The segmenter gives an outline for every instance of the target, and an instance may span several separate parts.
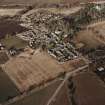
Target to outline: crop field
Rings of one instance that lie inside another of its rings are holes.
[[[19,95],[19,91],[18,90],[11,80],[10,79],[5,73],[5,71],[4,73],[0,67],[0,84],[1,82],[0,89],[0,102],[4,102],[10,98],[8,97],[13,97],[17,95]]]
[[[44,52],[38,52],[33,55],[29,57],[26,57],[21,54],[20,55],[19,57],[14,58],[10,60],[3,66],[3,70],[9,75],[11,79],[16,85],[21,92],[26,91],[31,87],[29,86],[37,86],[44,83],[56,78],[58,76],[65,72],[68,72],[74,70],[75,68],[73,70],[73,65],[72,68],[69,62],[69,67],[67,68],[63,67],[65,66],[60,64],[54,59],[52,59],[52,57],[46,53]],[[25,55],[24,52],[23,54]],[[78,65],[79,67],[79,64]]]
[[[104,44],[105,44],[105,22],[102,23],[97,25],[93,27],[94,31],[96,34],[96,38]]]
[[[14,36],[8,35],[10,36],[7,36],[4,38],[0,40],[3,45],[5,45],[6,48],[9,49],[12,47],[14,47],[18,49],[25,48],[23,47],[27,46],[27,42],[24,41],[15,36]]]
[[[26,4],[30,5],[34,3],[40,2],[41,1],[41,3],[46,3],[44,2],[50,3],[54,3],[58,2],[59,4],[60,1],[64,1],[63,0],[0,0],[0,4],[3,5],[17,5],[15,4],[20,5],[28,5]]]
[[[54,82],[48,85],[48,86],[38,90],[39,91],[34,90],[30,93],[32,94],[29,94],[23,98],[20,99],[14,102],[12,102],[9,104],[7,105],[46,105],[48,100],[51,98],[54,93],[61,83],[61,82],[63,82],[58,80]]]
[[[96,23],[89,25],[88,30],[84,30],[79,32],[75,38],[76,42],[79,43],[83,43],[85,45],[85,49],[87,49],[96,48],[100,46],[104,46],[105,44],[105,22],[100,22]]]
[[[0,64],[4,64],[5,62],[9,60],[9,58],[7,54],[5,52],[1,51],[0,52]]]
[[[76,4],[77,3],[91,1],[89,2],[94,1],[101,1],[99,0],[0,0],[0,5],[32,5],[36,3],[41,3],[39,4],[48,3],[46,4],[57,3],[64,2],[72,4]]]
[[[97,48],[101,46],[102,48],[105,44],[105,33],[104,35],[105,30],[104,32],[105,28],[104,27],[105,25],[99,25],[99,27],[97,26],[95,26],[91,28],[88,30],[86,30],[80,31],[74,39],[77,45],[80,43],[83,43],[84,47],[82,48],[86,51],[90,51],[89,50]]]
[[[31,86],[37,86],[42,83],[49,80],[54,78],[58,75],[64,71],[64,69],[59,66],[61,65],[59,65],[46,54],[42,53],[36,53],[38,54],[34,54],[31,59],[27,58],[21,57],[14,58],[10,60],[9,59],[9,63],[8,61],[3,68],[4,71],[5,69],[5,71],[10,77],[14,82],[20,91],[27,91],[30,87]]]
[[[78,75],[73,78],[73,82],[75,83],[76,91],[74,94],[75,99],[78,104],[79,105],[104,105],[105,101],[105,90],[104,83],[98,78],[100,77],[97,77],[94,73],[90,72],[86,72],[84,73],[80,73],[82,74]]]
[[[61,105],[62,102],[62,105],[72,105],[71,99],[69,97],[69,91],[66,83],[65,83],[60,90],[57,95],[54,102],[52,100],[51,105]]]
[[[0,16],[15,16],[16,14],[22,10],[23,9],[0,9]]]
[[[0,38],[2,38],[6,36],[7,35],[15,35],[17,32],[17,34],[27,30],[26,28],[19,25],[19,22],[15,21],[11,19],[6,18],[8,19],[6,19],[1,17],[0,22]]]

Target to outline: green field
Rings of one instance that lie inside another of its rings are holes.
[[[25,48],[23,47],[27,46],[27,42],[22,40],[19,38],[15,36],[7,35],[6,37],[0,40],[0,42],[4,45],[5,45],[6,48],[9,49],[12,47],[14,47],[18,49]]]

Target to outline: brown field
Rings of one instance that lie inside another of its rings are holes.
[[[19,91],[18,90],[14,84],[10,79],[3,71],[0,67],[0,85],[1,83],[0,88],[0,103],[7,101],[10,97],[14,97],[18,95],[19,95]]]
[[[72,103],[69,96],[69,91],[67,85],[67,83],[65,83],[58,92],[55,98],[54,97],[55,101],[53,101],[49,104],[52,105],[72,105]]]
[[[9,35],[4,38],[0,40],[0,42],[4,45],[6,49],[10,49],[11,47],[15,47],[17,49],[23,49],[29,44],[27,42],[19,38],[14,35],[14,36]]]
[[[43,10],[48,10],[54,13],[59,14],[69,15],[79,11],[81,8],[81,6],[77,6],[79,7],[73,7],[68,9],[64,8],[59,8],[61,9],[55,8],[50,8],[48,9],[49,8]]]
[[[5,53],[7,52],[1,51],[0,52],[0,64],[3,64],[9,60],[9,58],[7,54]]]
[[[105,22],[100,23],[102,24],[96,24],[98,25],[94,26],[92,30],[96,33],[96,38],[100,41],[105,45]]]
[[[90,30],[86,30],[79,32],[76,38],[76,41],[79,43],[84,43],[87,48],[96,48],[96,47],[101,45],[102,43],[98,40],[97,39],[95,36],[95,34]]]
[[[84,72],[86,73],[82,73],[74,77],[73,78],[74,84],[76,88],[75,90],[74,97],[75,95],[75,100],[78,105],[104,105],[105,103],[105,87],[103,81],[101,81],[97,75],[92,72]]]
[[[68,3],[72,5],[72,4],[76,5],[80,3],[81,2],[85,2],[90,1],[88,2],[95,1],[102,1],[100,0],[0,0],[0,5],[32,5],[36,3],[42,4],[45,3],[50,4],[54,3],[58,3],[63,2]],[[104,1],[105,0],[103,0],[103,1]]]
[[[11,19],[9,19],[1,18],[0,21],[0,38],[3,38],[7,35],[15,35],[17,32],[17,34],[25,31],[28,30],[27,28],[20,26],[19,22],[15,21]]]
[[[16,85],[21,92],[26,91],[31,87],[29,86],[37,86],[44,83],[56,78],[58,76],[65,72],[68,72],[76,69],[76,64],[78,64],[78,68],[79,67],[83,66],[81,65],[80,64],[73,61],[70,61],[73,63],[69,63],[68,61],[67,65],[65,64],[62,65],[60,64],[54,59],[49,55],[47,53],[43,52],[39,52],[35,54],[31,56],[31,57],[26,54],[20,55],[20,57],[17,57],[10,60],[3,66],[3,69],[6,73]],[[77,61],[80,62],[80,60]]]
[[[46,86],[46,87],[41,88],[43,89],[38,89],[36,92],[36,89],[32,91],[32,92],[28,94],[24,97],[19,99],[15,99],[17,100],[13,102],[11,100],[10,104],[7,105],[46,105],[48,101],[52,96],[61,83],[63,81],[56,80],[58,81],[54,81]]]
[[[80,31],[74,39],[77,44],[80,43],[82,43],[86,46],[84,47],[88,49],[95,48],[96,48],[100,46],[104,46],[105,44],[105,21],[101,21],[103,22],[99,22],[89,25],[87,30]]]
[[[21,9],[0,9],[0,16],[14,16],[19,12],[23,10]]]
[[[100,46],[104,46],[105,44],[105,22],[103,22],[105,21],[101,22],[89,25],[87,29],[79,32],[75,38],[74,39],[76,44],[78,45],[79,43],[83,43],[85,45],[85,49],[89,49],[96,48]]]

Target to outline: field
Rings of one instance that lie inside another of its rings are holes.
[[[24,27],[20,26],[19,22],[18,22],[15,20],[13,20],[8,17],[1,17],[0,20],[0,38],[2,38],[6,36],[7,35],[15,35],[22,32],[28,30]]]
[[[3,102],[7,101],[9,97],[11,97],[19,95],[19,92],[16,87],[12,82],[8,76],[3,72],[1,68],[0,69],[0,85],[1,83],[0,88],[0,103]]]
[[[96,38],[100,41],[105,45],[105,22],[100,23],[102,24],[97,24],[97,25],[93,27],[94,33],[96,33]]]
[[[49,8],[43,10],[47,10],[50,11],[56,14],[60,14],[69,15],[74,13],[80,10],[81,8],[81,6],[77,6],[79,7],[73,7],[68,9],[64,8],[58,8],[60,9],[56,8],[51,8],[47,9]],[[29,12],[28,11],[28,13],[29,13]]]
[[[45,2],[50,3],[58,3],[56,2],[60,3],[59,2],[64,0],[0,0],[0,5],[31,5],[38,2],[40,3],[47,3]],[[40,1],[41,1],[42,2],[40,2]]]
[[[45,83],[51,80],[56,78],[56,77],[61,75],[62,73],[67,72],[74,70],[75,70],[75,65],[70,65],[69,61],[68,64],[68,68],[66,67],[65,69],[65,65],[63,65],[59,64],[56,60],[51,57],[51,56],[44,52],[39,52],[39,51],[31,56],[28,54],[24,54],[26,53],[21,54],[17,57],[10,60],[3,66],[3,69],[9,76],[16,85],[21,92],[26,91],[32,86],[36,86],[35,87]],[[79,63],[75,63],[75,62],[73,63],[78,64],[78,68],[79,67],[81,67],[81,65],[79,65]],[[79,62],[79,60],[77,61]]]
[[[104,105],[105,101],[105,87],[103,81],[100,80],[99,77],[95,76],[97,75],[92,72],[84,72],[86,73],[82,73],[78,75],[73,78],[74,85],[76,88],[76,90],[74,94],[75,100],[78,105]]]
[[[67,83],[65,83],[59,91],[56,96],[57,97],[53,99],[55,99],[54,103],[53,100],[50,105],[72,105],[71,98],[70,100],[69,94],[69,90],[67,86]]]
[[[77,45],[79,44],[77,43],[83,43],[85,46],[85,50],[88,49],[86,50],[91,49],[92,49],[96,48],[100,46],[104,46],[105,44],[105,21],[101,21],[103,22],[98,22],[90,25],[89,24],[88,29],[81,31],[80,31],[74,39]]]
[[[14,82],[18,88],[21,92],[26,91],[28,90],[30,86],[36,86],[44,82],[45,81],[49,81],[47,80],[55,78],[58,74],[59,74],[64,71],[63,68],[59,67],[61,66],[59,65],[46,54],[42,53],[36,53],[38,54],[34,54],[31,58],[24,58],[24,57],[20,55],[20,57],[14,58],[12,59],[8,62],[7,62],[3,68],[5,71],[10,77]]]
[[[7,52],[0,51],[0,64],[3,64],[9,60],[9,58],[7,54],[5,53]]]
[[[8,9],[4,8],[6,9],[0,9],[0,16],[14,16],[23,9]]]
[[[45,3],[49,4],[56,3],[64,2],[68,4],[68,3],[72,5],[73,3],[74,5],[80,3],[81,2],[94,1],[101,1],[99,0],[0,0],[0,5],[9,5],[7,6],[12,5],[24,5],[22,6],[27,5],[32,5],[36,3],[40,4],[38,5]]]
[[[22,48],[26,46],[27,44],[28,43],[22,40],[17,37],[16,38],[16,34],[20,33],[26,30],[27,30],[27,29],[19,25],[19,22],[16,21],[11,19],[8,17],[2,18],[1,16],[0,23],[0,42],[8,49],[12,47],[16,47],[18,50],[18,48]]]
[[[8,35],[10,36],[7,36],[4,38],[0,40],[1,43],[8,49],[12,48],[10,47],[14,47],[18,49],[19,49],[23,48],[27,46],[27,42],[24,41],[15,36]]]
[[[55,81],[47,85],[47,87],[45,87],[41,89],[40,88],[37,92],[36,89],[31,92],[31,94],[29,94],[26,96],[14,102],[12,102],[9,104],[7,105],[46,105],[48,101],[52,96],[61,83],[62,82],[58,80],[56,81]]]
[[[82,43],[85,44],[86,48],[90,48],[89,49],[93,48],[97,48],[99,46],[103,44],[99,41],[97,39],[95,36],[95,34],[90,30],[85,30],[80,32],[79,32],[76,38],[76,39],[78,43]]]

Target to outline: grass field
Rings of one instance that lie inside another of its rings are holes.
[[[18,49],[24,48],[27,44],[28,43],[24,41],[15,36],[13,36],[9,35],[9,36],[4,37],[6,38],[1,39],[1,43],[6,46],[7,49],[11,49],[9,48],[14,47]]]

